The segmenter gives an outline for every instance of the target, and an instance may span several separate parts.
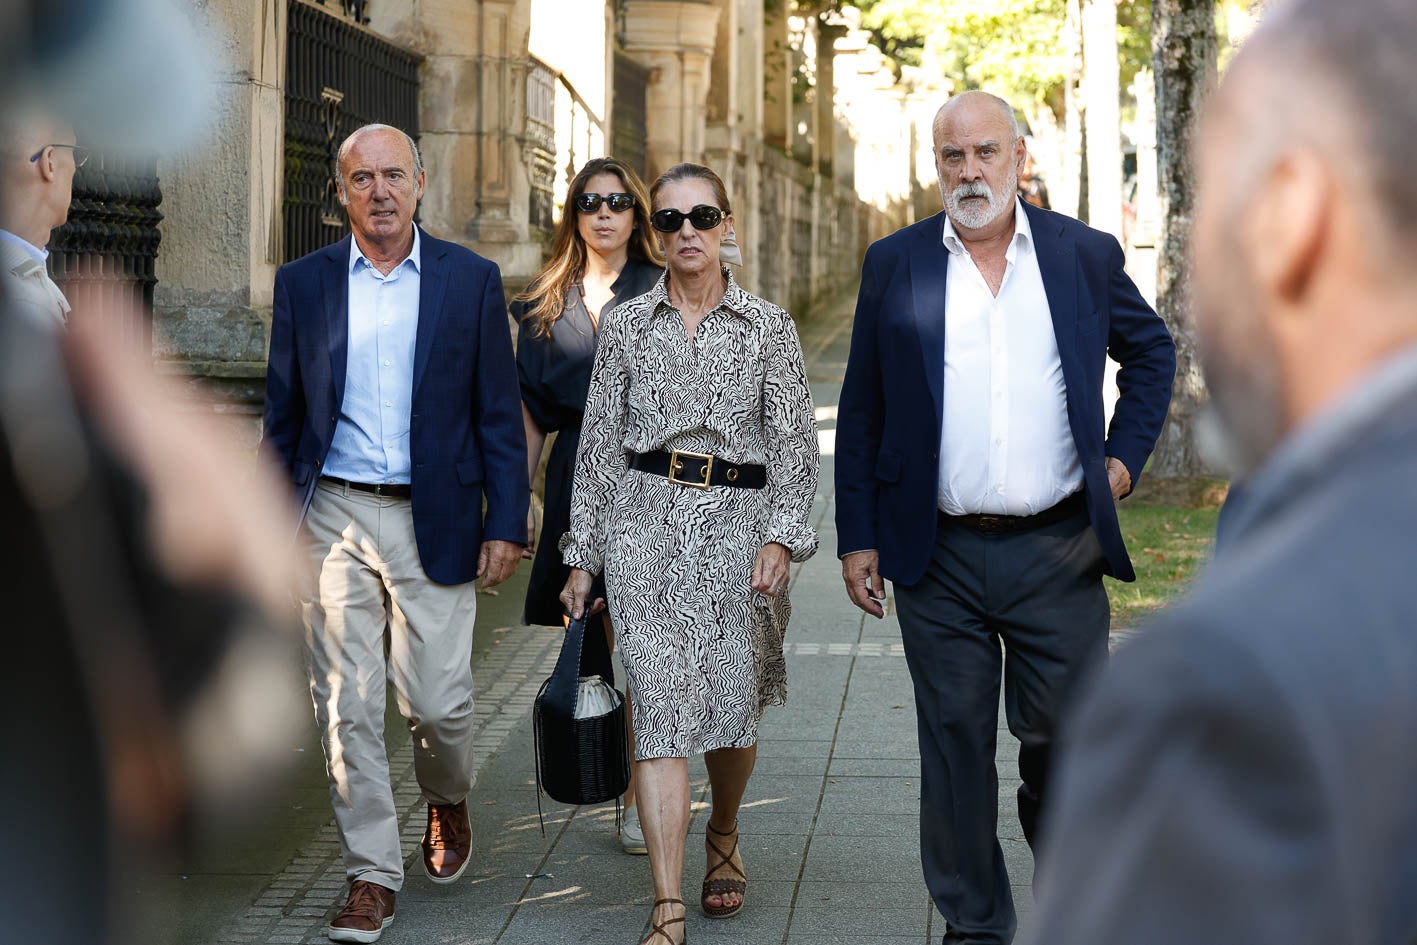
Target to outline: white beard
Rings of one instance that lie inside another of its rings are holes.
[[[1017,190],[1017,172],[1013,171],[1001,192],[996,194],[983,182],[961,184],[952,191],[946,192],[941,182],[940,189],[948,215],[958,227],[974,230],[987,226],[995,221],[1012,207]],[[987,205],[982,207],[972,205],[966,206],[963,202],[966,198],[975,196],[987,197]]]

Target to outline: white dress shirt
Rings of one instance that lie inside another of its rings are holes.
[[[12,310],[47,326],[64,328],[71,307],[63,293],[50,277],[47,268],[48,251],[10,232],[0,228],[0,273],[6,280],[3,292],[5,302]]]
[[[940,510],[952,515],[977,514],[1033,515],[1054,505],[1080,488],[1084,478],[1067,415],[1066,390],[1053,325],[1029,222],[1021,204],[1016,202],[1014,236],[1006,253],[1006,271],[996,297],[946,215],[943,241],[948,252],[942,421],[938,499]]]
[[[348,340],[346,375],[342,406],[323,471],[328,475],[363,483],[410,483],[411,465],[409,432],[411,412],[413,371],[421,284],[420,232],[415,226],[413,246],[409,256],[386,276],[372,266],[352,238],[348,282]]]

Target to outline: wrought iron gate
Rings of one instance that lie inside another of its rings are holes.
[[[156,278],[161,196],[155,160],[113,156],[94,150],[88,163],[74,175],[72,200],[67,224],[53,231],[50,246],[53,277],[65,292],[79,318],[89,309],[123,320],[125,332],[134,341],[150,345],[151,333],[148,315],[151,311]]]
[[[402,129],[418,139],[419,56],[392,44],[360,24],[365,3],[339,3],[353,16],[339,16],[313,0],[291,0],[289,7],[286,87],[284,229],[283,258],[288,262],[331,243],[348,231],[347,219],[337,197],[336,156],[339,145],[348,134],[365,123],[385,123]]]
[[[622,52],[615,51],[613,68],[613,89],[614,103],[611,142],[611,154],[634,169],[643,178],[647,176],[646,137],[647,104],[646,100],[650,71]]]

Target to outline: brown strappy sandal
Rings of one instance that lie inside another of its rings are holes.
[[[718,831],[706,822],[705,842],[708,846],[721,860],[708,868],[702,888],[701,906],[705,915],[713,919],[727,919],[739,913],[745,904],[747,881],[746,876],[739,867],[733,864],[732,857],[738,850],[738,829],[736,823],[731,834]],[[718,896],[721,901],[728,894],[736,894],[739,900],[736,905],[712,907],[707,901],[708,896]],[[734,841],[731,849],[726,853],[710,838],[709,833],[724,838],[733,837]],[[725,865],[738,875],[738,879],[707,878]]]
[[[657,936],[661,936],[671,945],[676,945],[674,938],[667,932],[667,927],[676,924],[686,924],[686,916],[669,919],[662,923],[653,923],[653,909],[666,904],[684,906],[683,900],[676,898],[657,899],[652,908],[651,930],[648,936],[641,940],[640,945],[651,945]],[[688,945],[687,928],[684,937],[678,945]]]

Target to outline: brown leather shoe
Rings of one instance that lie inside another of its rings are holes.
[[[354,881],[351,886],[346,904],[331,922],[327,930],[329,941],[337,942],[373,943],[379,939],[383,930],[394,921],[395,892],[384,887],[368,881]]]
[[[429,805],[428,825],[421,843],[423,864],[428,877],[435,883],[442,884],[452,883],[461,876],[470,861],[471,845],[471,827],[465,800],[457,804],[443,805]]]

